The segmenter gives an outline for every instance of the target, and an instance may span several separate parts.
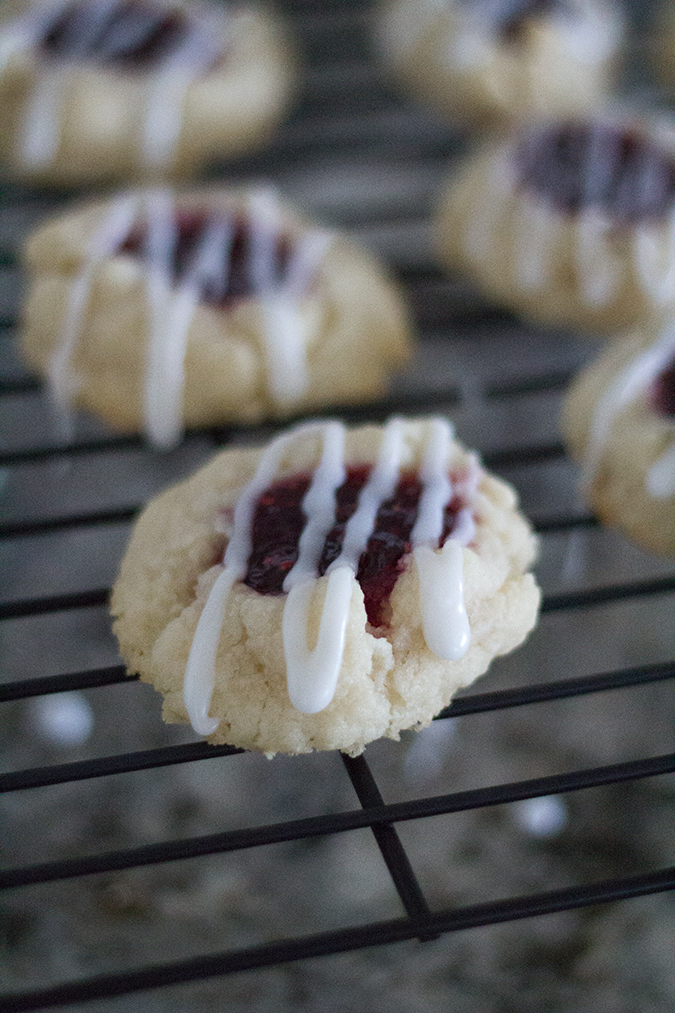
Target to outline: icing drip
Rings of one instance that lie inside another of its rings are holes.
[[[582,471],[582,486],[588,491],[596,475],[604,448],[610,434],[612,423],[617,415],[624,407],[650,388],[660,373],[668,364],[675,350],[675,328],[671,324],[662,334],[659,340],[641,354],[635,357],[606,390],[597,405],[591,424]],[[670,446],[663,456],[648,471],[646,485],[648,492],[657,498],[665,498],[675,494],[675,469],[673,465],[675,450]]]
[[[149,82],[147,109],[144,124],[141,150],[143,163],[149,169],[165,169],[171,165],[177,149],[183,115],[182,106],[190,85],[203,74],[214,61],[218,53],[213,39],[222,28],[212,13],[209,18],[202,16],[200,30],[189,33],[185,41],[164,64],[157,75]],[[221,24],[226,16],[223,10],[220,17]]]
[[[103,260],[114,252],[129,232],[139,207],[139,197],[134,194],[124,194],[113,201],[100,229],[90,242],[82,267],[72,286],[66,312],[60,344],[51,358],[47,371],[51,395],[61,413],[68,413],[79,384],[77,376],[72,372],[72,359],[87,307],[94,273]]]
[[[7,26],[0,50],[0,72],[13,54],[32,47],[41,59],[41,67],[32,93],[28,96],[23,128],[17,142],[18,158],[30,168],[45,168],[55,159],[60,141],[60,125],[67,78],[71,65],[78,62],[145,73],[148,77],[147,107],[140,140],[142,164],[147,168],[155,170],[168,167],[174,159],[182,120],[182,105],[188,86],[211,67],[222,54],[222,45],[217,39],[222,35],[227,15],[223,12],[197,11],[188,17],[176,8],[144,0],[53,0],[32,4],[26,15]]]
[[[425,640],[432,653],[445,660],[455,660],[465,655],[470,639],[469,623],[464,604],[463,581],[463,559],[460,541],[451,534],[440,553],[435,552],[444,529],[445,508],[452,498],[452,487],[448,477],[449,457],[453,434],[451,426],[444,419],[433,419],[430,424],[430,435],[420,473],[423,484],[417,519],[411,535],[413,555],[417,569],[420,588],[420,603]],[[466,535],[466,524],[461,532]]]
[[[338,491],[345,480],[344,427],[338,422],[304,424],[277,438],[264,452],[252,481],[246,486],[235,508],[233,532],[224,557],[223,568],[211,591],[197,625],[185,675],[184,699],[190,720],[198,734],[211,734],[219,723],[207,716],[215,681],[215,662],[227,599],[234,583],[245,578],[253,544],[252,532],[256,505],[272,482],[293,440],[309,436],[322,439],[322,458],[308,485],[301,479],[293,480],[287,490],[305,489],[301,507],[306,521],[299,537],[297,554],[282,583],[285,594],[282,629],[289,699],[303,713],[317,713],[332,701],[342,663],[351,598],[360,560],[374,532],[379,511],[392,497],[399,481],[406,423],[395,417],[386,425],[375,465],[360,490],[356,507],[347,521],[339,553],[326,568],[325,592],[316,645],[310,650],[307,644],[307,624],[312,599],[317,590],[328,538],[335,525]],[[437,548],[446,531],[446,513],[454,494],[448,473],[453,431],[447,420],[432,419],[428,427],[428,439],[420,472],[421,491],[410,540],[419,579],[423,632],[429,649],[443,659],[456,660],[468,650],[470,635],[463,598],[462,549],[476,533],[470,508],[462,508],[440,552]],[[476,457],[472,456],[464,486],[474,494],[480,472]],[[283,551],[292,559],[292,549],[287,545]]]
[[[172,197],[168,190],[160,189],[147,192],[145,198],[145,212],[148,218],[148,228],[145,242],[147,265],[146,288],[149,320],[144,391],[144,423],[146,435],[152,444],[163,449],[169,448],[181,436],[181,400],[183,383],[182,360],[176,369],[176,359],[168,355],[172,297],[170,268],[172,252],[177,241]],[[177,343],[174,329],[173,346]]]
[[[264,317],[269,390],[275,404],[283,409],[298,402],[307,388],[309,380],[306,359],[306,350],[309,336],[307,323],[300,312],[299,297],[305,293],[332,239],[326,232],[305,232],[300,238],[293,252],[284,282],[280,282],[275,274],[276,250],[281,227],[279,207],[274,191],[268,188],[256,191],[251,195],[250,216],[252,233],[250,251],[250,269],[254,290],[262,301]]]
[[[335,494],[344,479],[344,428],[338,423],[328,423],[324,430],[323,456],[301,505],[307,520],[300,539],[297,561],[286,577],[283,588],[288,594],[283,614],[282,631],[289,697],[295,707],[305,713],[315,713],[325,708],[333,698],[344,651],[347,621],[354,575],[345,568],[329,575],[316,646],[312,652],[307,649],[307,621],[310,602],[316,583],[316,574],[325,539],[334,522]]]
[[[232,585],[245,576],[248,558],[251,551],[251,525],[256,502],[274,478],[291,443],[302,436],[321,435],[326,424],[308,422],[276,438],[264,451],[252,480],[244,489],[235,507],[233,528],[223,561],[223,568],[210,592],[196,628],[184,678],[184,699],[189,718],[195,731],[202,735],[212,734],[220,722],[209,717],[208,712],[215,681],[215,662],[227,601]]]
[[[184,274],[177,288],[172,288],[172,265],[178,238],[175,210],[170,193],[162,190],[149,192],[147,200],[148,220],[149,224],[146,245],[148,269],[148,294],[150,313],[150,325],[145,392],[145,427],[149,440],[158,448],[169,449],[177,444],[183,436],[182,408],[184,384],[184,361],[189,330],[200,295],[206,285],[217,276],[227,288],[229,257],[234,231],[232,222],[216,217],[208,221],[186,265]]]

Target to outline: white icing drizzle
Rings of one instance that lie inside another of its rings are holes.
[[[632,360],[619,375],[607,388],[597,405],[591,424],[582,471],[582,485],[587,491],[595,477],[605,445],[609,437],[613,421],[622,408],[634,400],[645,390],[667,364],[675,351],[675,326],[671,323],[662,333],[658,341]],[[653,495],[666,497],[675,493],[675,478],[673,474],[668,475],[668,467],[673,458],[673,450],[669,449],[652,467],[647,476],[646,483],[648,491]]]
[[[322,455],[301,505],[307,518],[298,546],[298,557],[282,586],[287,595],[284,607],[282,629],[289,699],[303,713],[317,713],[332,701],[342,663],[351,597],[360,558],[375,527],[377,513],[382,503],[393,495],[399,479],[406,423],[395,417],[386,424],[376,463],[360,493],[357,506],[345,528],[341,552],[326,570],[326,588],[316,645],[311,651],[307,645],[307,624],[312,597],[317,588],[317,570],[325,540],[335,521],[335,494],[345,479],[344,428],[340,422],[306,423],[273,440],[262,456],[253,480],[246,486],[235,508],[233,531],[224,557],[223,568],[212,588],[197,625],[185,675],[184,701],[195,732],[208,736],[216,730],[218,721],[207,716],[215,683],[215,661],[228,597],[234,583],[245,576],[251,549],[251,524],[259,497],[272,482],[292,441],[309,436],[323,439]],[[437,547],[443,532],[445,509],[454,493],[447,473],[454,430],[447,421],[439,418],[429,421],[427,443],[420,471],[422,491],[411,539],[419,580],[423,631],[428,648],[444,660],[459,659],[469,647],[470,633],[463,598],[463,547],[474,537],[475,527],[469,506],[458,512],[458,522],[440,552]],[[475,490],[480,472],[476,456],[472,455],[463,487]]]
[[[183,416],[184,362],[189,330],[199,298],[202,285],[212,277],[220,277],[226,287],[230,250],[234,232],[232,224],[218,217],[207,222],[189,268],[176,288],[172,287],[171,266],[174,247],[178,237],[172,196],[168,190],[150,191],[147,196],[148,222],[147,250],[148,254],[148,272],[147,279],[150,319],[145,391],[145,425],[147,436],[153,445],[161,449],[169,449],[179,443],[183,434]]]
[[[182,106],[188,88],[207,68],[222,48],[222,37],[230,14],[225,8],[220,11],[191,11],[190,29],[182,45],[160,63],[158,69],[148,75],[147,105],[140,138],[141,162],[148,169],[159,170],[171,165],[175,157],[182,120]],[[54,160],[60,143],[60,128],[69,64],[80,59],[86,61],[89,49],[121,0],[97,0],[88,3],[67,44],[68,57],[48,65],[43,61],[32,92],[27,99],[22,132],[16,142],[20,162],[32,168],[45,168]],[[0,49],[0,73],[13,53],[35,46],[53,20],[66,10],[72,0],[36,0],[25,15],[6,27]]]
[[[72,370],[72,359],[87,307],[94,274],[101,262],[113,252],[126,237],[132,225],[139,206],[138,194],[126,193],[114,199],[101,226],[90,242],[83,264],[71,288],[60,343],[51,358],[47,370],[51,396],[60,410],[68,414],[79,380]]]
[[[202,735],[212,734],[218,726],[218,721],[207,716],[215,683],[215,662],[227,601],[232,585],[245,576],[251,549],[251,529],[253,516],[258,499],[273,480],[289,447],[294,440],[309,435],[320,435],[326,424],[309,423],[297,427],[275,439],[264,451],[253,478],[244,489],[235,507],[233,529],[224,557],[223,568],[211,590],[197,625],[189,656],[184,679],[184,699],[189,718],[195,731]]]
[[[144,121],[141,145],[142,161],[147,168],[156,170],[169,168],[175,158],[183,117],[183,104],[190,85],[201,75],[217,53],[220,44],[214,42],[223,32],[229,13],[224,6],[218,15],[214,12],[192,12],[195,24],[186,41],[150,80],[148,88],[147,112]]]
[[[44,68],[36,81],[33,91],[28,97],[24,120],[24,130],[18,141],[18,155],[20,162],[33,168],[43,168],[49,165],[54,158],[60,141],[60,120],[66,69],[60,65],[48,68]]]
[[[293,249],[285,280],[281,285],[276,276],[277,243],[281,226],[279,205],[276,193],[272,188],[261,188],[253,191],[250,200],[251,241],[250,254],[250,267],[254,290],[263,303],[265,349],[267,358],[269,390],[274,403],[282,408],[295,404],[302,397],[309,383],[306,355],[309,334],[307,324],[300,311],[299,298],[306,290],[332,239],[329,234],[316,230],[302,233]]]
[[[430,421],[430,433],[420,472],[423,489],[418,508],[418,517],[411,533],[412,552],[418,575],[423,632],[428,648],[437,656],[445,660],[456,660],[465,654],[470,642],[470,627],[464,604],[463,581],[463,556],[460,542],[452,534],[446,541],[440,552],[435,551],[443,532],[445,509],[452,497],[453,491],[448,475],[449,459],[454,430],[446,420],[437,418]],[[465,524],[461,533],[467,534]]]
[[[168,449],[181,435],[182,362],[178,377],[169,365],[167,352],[171,312],[174,296],[171,290],[171,268],[174,248],[177,241],[173,199],[170,190],[159,188],[146,192],[144,200],[144,208],[147,219],[147,231],[145,236],[146,292],[148,303],[148,341],[146,353],[144,396],[144,424],[146,434],[151,443],[159,448]]]

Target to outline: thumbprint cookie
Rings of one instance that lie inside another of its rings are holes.
[[[55,401],[65,410],[78,407],[94,412],[120,431],[141,432],[158,448],[172,447],[181,439],[184,428],[288,415],[320,406],[357,403],[382,395],[391,369],[406,360],[408,345],[408,320],[400,298],[373,258],[344,238],[306,224],[278,200],[273,189],[216,189],[178,195],[166,189],[133,190],[103,202],[84,204],[40,228],[27,242],[26,257],[29,279],[24,315],[23,348],[31,365],[47,378]]]
[[[408,420],[394,417],[384,426],[344,427],[339,421],[307,422],[285,431],[264,449],[226,449],[184,483],[161,494],[145,508],[134,530],[111,598],[115,629],[128,671],[153,684],[164,696],[164,720],[190,723],[214,744],[226,743],[270,754],[336,748],[354,755],[379,736],[397,739],[402,729],[426,726],[457,691],[485,671],[493,658],[518,646],[536,623],[540,593],[529,570],[536,542],[509,486],[484,471],[476,455],[465,450],[454,438],[452,427],[444,418]]]
[[[648,125],[626,118],[564,121],[524,128],[509,139],[487,146],[470,157],[448,184],[439,206],[437,233],[439,255],[447,266],[468,272],[490,298],[530,319],[549,324],[608,333],[649,322],[654,316],[675,311],[675,130],[672,124]]]
[[[376,42],[384,62],[412,93],[452,119],[474,125],[490,125],[546,115],[557,116],[584,113],[598,107],[606,99],[614,63],[624,29],[616,4],[602,0],[391,0],[382,4],[376,23]]]
[[[582,488],[601,520],[622,530],[629,538],[648,551],[675,557],[675,328],[671,321],[665,328],[628,335],[612,343],[606,351],[580,374],[566,397],[563,413],[563,430],[572,455],[582,463]]]
[[[292,65],[282,31],[273,18],[251,6],[205,4],[190,0],[7,0],[0,15],[0,156],[13,176],[42,183],[77,184],[103,179],[159,179],[193,174],[208,162],[246,152],[264,144],[286,110],[292,86]]]

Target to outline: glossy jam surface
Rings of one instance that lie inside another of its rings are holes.
[[[102,4],[96,0],[78,0],[67,5],[48,24],[37,46],[44,56],[62,60],[79,60],[132,70],[148,70],[175,54],[193,34],[193,27],[187,16],[176,8],[172,9],[151,0],[121,0],[108,4]]]
[[[553,11],[569,9],[569,4],[564,0],[486,0],[478,0],[477,6],[489,22],[492,29],[507,39],[515,41],[519,38],[525,21],[529,18],[545,15]]]
[[[651,388],[651,402],[656,413],[669,419],[675,419],[675,357],[658,376]]]
[[[393,497],[383,502],[377,514],[375,528],[360,558],[357,577],[363,591],[368,622],[374,627],[387,626],[389,599],[397,579],[403,568],[403,556],[411,549],[410,536],[416,520],[422,484],[416,474],[401,474]],[[244,582],[260,594],[282,594],[284,578],[297,560],[298,544],[304,521],[301,503],[310,483],[310,475],[300,475],[274,483],[261,497],[254,515],[252,534],[253,549],[248,561],[248,569]],[[337,489],[335,523],[325,541],[318,569],[321,576],[340,553],[347,522],[357,508],[359,494],[370,473],[370,467],[348,468],[346,481]],[[455,517],[461,505],[454,499],[447,508],[442,544],[452,529]]]
[[[256,294],[253,266],[254,253],[252,230],[246,219],[229,220],[222,215],[222,235],[231,237],[224,242],[220,255],[214,258],[211,269],[201,278],[199,286],[201,300],[218,308],[227,308],[237,301]],[[194,264],[208,229],[219,222],[217,216],[203,213],[183,213],[178,216],[175,232],[175,242],[169,258],[172,283],[178,285],[185,279]],[[275,286],[283,285],[292,253],[292,245],[288,237],[280,234],[273,244],[271,252],[274,261],[269,272]],[[128,253],[146,260],[148,235],[146,228],[135,228],[120,248],[120,252]]]
[[[532,131],[521,141],[516,150],[515,162],[521,186],[537,194],[562,213],[573,214],[589,208],[605,213],[618,225],[630,225],[663,218],[672,210],[675,199],[675,160],[653,142],[631,130],[606,124],[567,123]]]

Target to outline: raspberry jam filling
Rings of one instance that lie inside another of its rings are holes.
[[[675,418],[675,359],[673,359],[659,375],[654,382],[650,392],[652,405],[657,414],[664,416],[669,419]]]
[[[606,124],[568,123],[548,127],[529,133],[517,147],[515,162],[521,185],[542,197],[560,212],[571,214],[592,208],[604,212],[618,225],[633,225],[641,222],[663,218],[672,209],[675,196],[675,161],[651,141],[626,129]]]
[[[357,579],[363,591],[368,622],[374,627],[387,626],[389,599],[397,579],[403,568],[403,556],[411,550],[410,538],[417,516],[422,484],[417,475],[406,473],[401,475],[392,498],[383,502],[378,511],[374,530],[360,558]],[[298,544],[305,520],[301,504],[310,483],[310,475],[299,475],[275,483],[267,489],[258,502],[252,525],[252,547],[244,583],[262,594],[282,594],[284,578],[296,562],[298,555]],[[356,510],[359,494],[370,474],[370,466],[348,468],[346,479],[336,492],[335,523],[325,541],[318,568],[319,575],[323,575],[340,553],[347,523]],[[454,497],[445,509],[445,520],[441,546],[452,531],[456,516],[462,505],[458,497]]]
[[[224,215],[196,213],[178,213],[176,224],[176,238],[168,259],[170,275],[173,284],[178,285],[185,280],[198,257],[208,232],[215,225],[222,225],[223,243],[210,264],[209,270],[200,275],[199,286],[201,300],[220,309],[228,308],[237,301],[257,294],[254,273],[255,252],[252,228],[244,217],[231,221]],[[274,239],[271,254],[272,263],[264,265],[272,288],[282,286],[286,277],[293,251],[290,239],[280,233]],[[148,259],[148,228],[135,228],[120,248],[120,252],[129,253],[144,260]]]
[[[99,0],[78,0],[67,5],[51,20],[37,46],[45,56],[63,60],[77,59],[131,70],[147,70],[172,56],[194,36],[194,26],[184,12],[147,0],[123,0],[103,5]]]
[[[552,11],[570,9],[567,0],[487,0],[478,0],[478,5],[480,10],[488,20],[494,31],[509,41],[516,41],[520,36],[523,24],[528,18],[545,15]]]

